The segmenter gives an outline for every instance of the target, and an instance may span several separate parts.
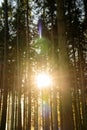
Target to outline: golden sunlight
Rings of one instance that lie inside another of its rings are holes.
[[[36,83],[39,88],[45,88],[51,86],[52,82],[52,78],[51,77],[48,73],[42,72],[40,73],[38,73],[36,77]]]

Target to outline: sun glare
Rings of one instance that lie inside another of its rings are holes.
[[[48,74],[43,72],[38,74],[37,73],[36,80],[37,86],[40,88],[45,88],[50,86],[52,82],[51,76]]]

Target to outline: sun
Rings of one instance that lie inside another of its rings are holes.
[[[43,72],[42,73],[38,73],[36,77],[36,83],[39,88],[45,88],[51,86],[52,80],[51,76],[47,73]]]

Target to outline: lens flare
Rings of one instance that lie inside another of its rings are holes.
[[[38,24],[39,37],[41,38],[42,36],[42,23],[41,19],[39,19]]]
[[[44,73],[39,73],[36,77],[36,82],[38,87],[41,88],[49,87],[51,84],[52,80],[49,74],[42,72]]]

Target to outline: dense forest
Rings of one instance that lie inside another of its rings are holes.
[[[87,1],[85,0],[1,0],[0,5],[0,130],[87,130]],[[39,84],[43,78],[43,81],[41,85],[43,87],[38,87],[39,85],[36,79],[40,73],[48,74],[51,78],[50,84],[46,84],[46,79],[47,78],[43,77],[39,80]]]

